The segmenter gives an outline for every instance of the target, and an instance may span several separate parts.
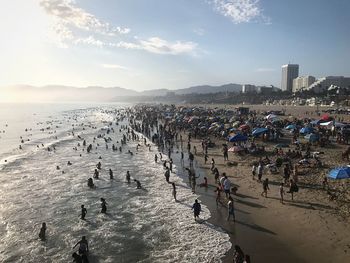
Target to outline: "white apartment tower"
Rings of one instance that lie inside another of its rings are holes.
[[[299,74],[299,65],[297,64],[287,64],[282,66],[282,77],[281,90],[284,91],[289,91],[291,92],[293,88],[293,79],[297,78]]]
[[[315,77],[311,76],[300,76],[302,77],[298,77],[293,80],[293,90],[291,91],[296,92],[301,90],[305,90],[312,84],[316,81]]]

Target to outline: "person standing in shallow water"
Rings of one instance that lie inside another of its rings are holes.
[[[101,213],[104,213],[105,214],[107,210],[107,205],[106,207],[107,204],[104,198],[100,198],[101,204]]]
[[[87,213],[87,209],[83,206],[85,205],[81,205],[81,219],[84,220],[85,220],[85,217]]]
[[[194,205],[193,203],[192,209],[194,213],[194,218],[196,221],[198,217],[199,219],[199,215],[201,211],[201,206],[197,199],[196,198]]]
[[[86,255],[89,251],[88,245],[88,241],[87,241],[85,236],[82,236],[82,239],[76,243],[76,245],[72,248],[74,249],[78,244],[79,246],[78,254],[79,253],[81,255]]]
[[[43,221],[42,226],[39,233],[39,238],[43,241],[47,240],[46,239],[46,223],[44,222]]]
[[[110,169],[109,168],[109,173],[111,181],[114,177],[113,176],[113,171]]]
[[[176,186],[174,182],[173,181],[172,186],[173,187],[172,194],[173,196],[175,201],[177,201],[176,196],[176,192],[177,194],[176,190]]]
[[[228,222],[231,216],[232,216],[234,223],[235,221],[234,205],[233,199],[230,195],[229,197],[228,206],[228,215],[227,220]]]
[[[130,184],[130,177],[131,179],[130,173],[131,172],[127,171],[126,176],[127,183]]]

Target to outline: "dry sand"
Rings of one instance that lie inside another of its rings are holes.
[[[325,190],[321,190],[321,181],[330,168],[341,164],[346,165],[339,155],[345,146],[335,145],[320,149],[326,154],[321,158],[328,168],[321,169],[311,168],[305,170],[306,175],[299,177],[299,192],[295,194],[293,202],[290,198],[290,194],[285,193],[285,204],[281,204],[279,200],[279,185],[282,180],[281,174],[273,175],[265,169],[263,178],[270,178],[270,190],[267,198],[261,196],[262,185],[251,178],[251,163],[260,157],[248,155],[241,156],[233,153],[229,153],[229,161],[236,161],[239,165],[232,167],[227,166],[223,159],[221,148],[223,141],[212,138],[217,146],[208,150],[209,159],[214,158],[220,173],[226,172],[232,182],[238,186],[238,194],[234,196],[236,213],[236,223],[226,221],[227,213],[227,207],[221,206],[217,207],[215,201],[215,187],[214,176],[210,170],[210,160],[205,166],[200,140],[192,140],[192,144],[196,145],[197,151],[196,159],[197,167],[201,173],[205,172],[210,185],[207,189],[200,188],[197,192],[201,194],[201,201],[205,203],[211,211],[212,215],[210,222],[223,228],[230,234],[233,246],[238,243],[246,254],[250,254],[252,262],[350,262],[350,235],[349,218],[340,212],[339,202],[330,201]],[[283,107],[287,112],[299,117],[315,115],[315,108],[303,107]],[[330,183],[332,187],[349,187],[349,180],[342,180]],[[278,107],[259,106],[254,108],[258,110],[279,110]],[[265,145],[268,151],[272,150],[274,143],[258,142]],[[232,262],[232,249],[223,262]],[[321,150],[317,147],[312,147],[312,150]],[[284,191],[288,191],[287,186]]]

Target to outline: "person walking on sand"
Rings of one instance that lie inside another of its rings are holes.
[[[244,259],[244,253],[240,247],[241,246],[236,245],[234,246],[233,263],[243,263]]]
[[[255,180],[256,171],[257,167],[255,163],[254,163],[252,167],[252,179]]]
[[[227,199],[230,195],[231,183],[227,176],[223,177],[226,179],[223,182],[223,186],[226,197]]]
[[[266,199],[267,196],[267,192],[269,189],[270,191],[269,186],[268,178],[266,178],[263,182],[263,193],[262,191],[261,196],[264,196],[264,194]]]
[[[204,161],[206,165],[208,160],[208,155],[206,154],[204,154]]]
[[[288,192],[289,194],[290,192],[291,196],[292,202],[294,197],[294,192],[298,192],[298,190],[299,190],[297,185],[291,178],[290,181],[290,188]]]
[[[173,196],[175,201],[177,202],[176,195],[177,191],[176,193],[176,186],[174,182],[173,181],[172,186],[173,187],[172,194]]]
[[[261,182],[261,179],[263,175],[263,163],[261,162],[259,162],[258,169],[258,181]]]
[[[215,167],[215,162],[214,158],[212,158],[211,163],[211,171],[213,171]]]
[[[234,205],[234,203],[233,198],[230,196],[229,195],[229,200],[227,205],[228,207],[228,215],[227,220],[228,222],[231,216],[232,216],[234,223],[235,221]]]
[[[194,213],[194,218],[196,221],[198,217],[199,219],[199,215],[201,211],[201,206],[197,199],[196,198],[194,205],[193,203],[192,209]]]
[[[279,190],[280,200],[281,203],[284,204],[284,183],[281,183]]]

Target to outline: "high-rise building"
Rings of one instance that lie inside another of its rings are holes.
[[[290,91],[291,93],[293,86],[293,79],[297,78],[299,73],[299,65],[297,64],[288,64],[282,66],[282,77],[281,90],[284,91]]]
[[[316,81],[315,77],[311,76],[300,76],[302,77],[298,77],[294,79],[293,80],[293,87],[292,91],[295,92],[306,89],[312,84]]]

